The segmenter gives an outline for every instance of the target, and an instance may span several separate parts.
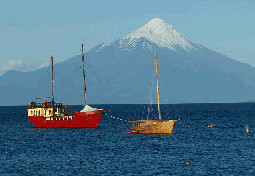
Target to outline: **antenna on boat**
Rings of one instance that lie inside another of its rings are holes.
[[[54,102],[54,97],[53,88],[54,80],[53,67],[53,56],[51,56],[51,60],[52,70],[52,102]]]
[[[158,76],[158,72],[157,59],[156,48],[155,51],[155,64],[156,70],[157,84],[157,92],[158,106],[159,120],[161,120],[160,106],[159,103],[159,91]]]
[[[86,85],[85,78],[85,74],[84,61],[84,55],[83,46],[83,42],[82,44],[82,59],[83,67],[83,71],[84,85],[84,95],[85,105],[87,105],[86,91]]]

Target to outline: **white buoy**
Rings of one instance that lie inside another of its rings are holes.
[[[249,133],[250,132],[250,128],[248,124],[246,124],[245,127],[245,132]]]

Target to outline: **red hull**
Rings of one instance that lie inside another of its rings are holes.
[[[137,134],[137,131],[126,131],[126,134]]]
[[[33,123],[35,127],[50,128],[94,128],[98,127],[99,124],[102,116],[103,114],[103,110],[96,110],[98,111],[84,112],[75,112],[74,117],[73,116],[72,120],[44,120],[46,119],[42,116],[29,116],[29,122]]]

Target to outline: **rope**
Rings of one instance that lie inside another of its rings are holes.
[[[122,121],[128,122],[128,120],[122,119],[117,117],[111,116],[106,115],[105,117],[114,119]]]
[[[185,124],[181,122],[180,123],[181,118],[179,113],[178,112],[177,108],[174,103],[173,106],[177,114],[178,118],[178,120],[176,122],[183,126],[194,129],[195,130],[201,131],[205,132],[209,134],[213,134],[212,133],[205,130],[203,130],[198,127],[193,127],[189,125]]]
[[[183,126],[194,129],[195,130],[196,130],[208,133],[209,134],[213,134],[211,132],[204,130],[198,128],[200,127],[193,127],[189,125],[185,124],[179,121],[181,120],[179,118],[176,122]]]

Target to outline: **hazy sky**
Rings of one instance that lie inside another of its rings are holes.
[[[125,36],[145,24],[151,19],[157,17],[174,26],[177,30],[186,35],[194,41],[208,48],[226,55],[233,59],[255,65],[255,0],[152,0],[110,0],[104,1],[95,0],[91,1],[81,0],[61,0],[57,1],[41,0],[32,1],[18,0],[0,0],[0,75],[5,71],[14,67],[26,70],[36,69],[44,66],[48,64],[51,55],[53,55],[56,63],[81,53],[80,45],[83,41],[86,52],[98,44],[112,42]]]

